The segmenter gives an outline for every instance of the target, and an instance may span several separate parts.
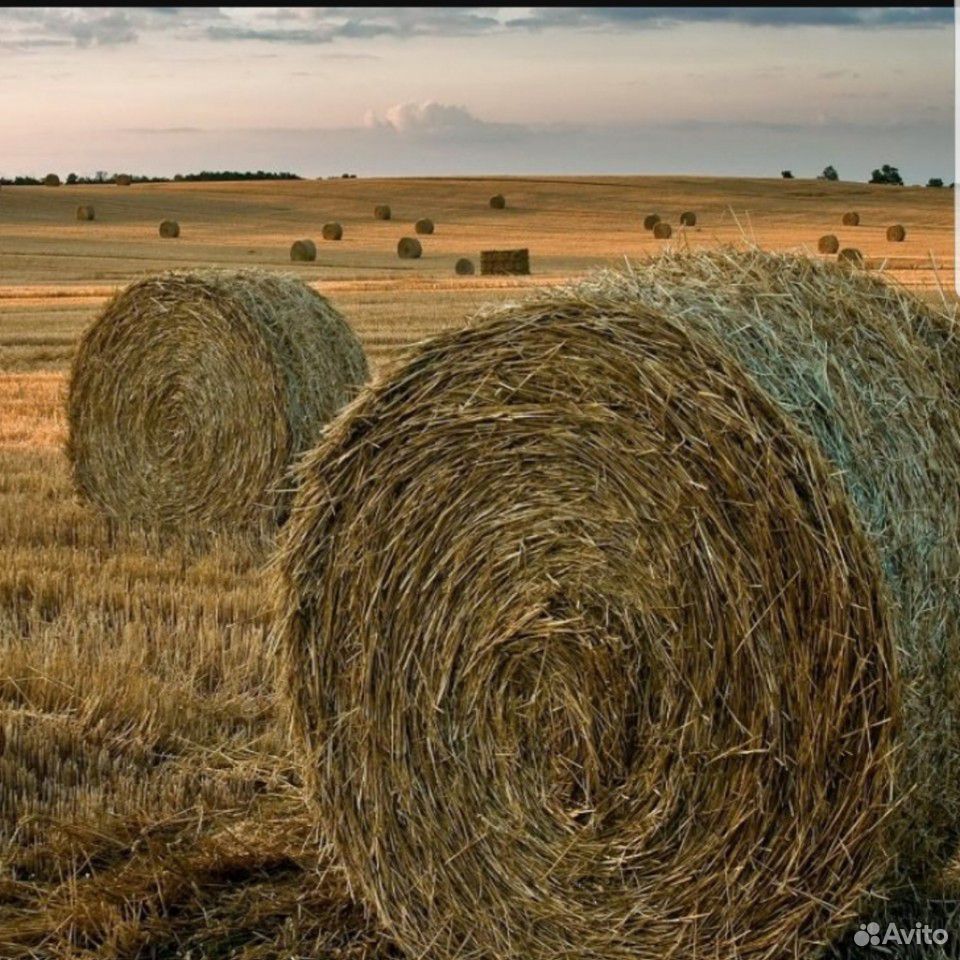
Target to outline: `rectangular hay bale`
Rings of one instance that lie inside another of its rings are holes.
[[[530,274],[529,257],[529,250],[525,248],[508,250],[489,250],[481,251],[480,262],[480,271],[482,275],[499,275]]]

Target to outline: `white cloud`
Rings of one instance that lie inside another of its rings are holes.
[[[486,121],[475,116],[465,106],[446,104],[433,100],[395,104],[387,109],[382,119],[371,110],[367,111],[364,118],[364,126],[371,129],[391,131],[400,136],[419,139],[496,140],[512,139],[522,134],[525,129],[518,125]]]

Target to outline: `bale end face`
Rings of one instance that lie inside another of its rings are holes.
[[[505,209],[506,205],[505,197],[501,194],[496,194],[490,198],[489,203],[490,208],[495,209]]]
[[[849,211],[842,215],[842,225],[847,226],[858,226],[860,223],[860,217],[857,212]]]
[[[886,231],[886,239],[891,242],[901,242],[905,240],[906,234],[905,229],[901,224],[896,224],[888,227]]]
[[[290,251],[290,259],[294,262],[311,262],[316,260],[317,254],[317,250],[314,241],[307,239],[303,239],[294,242],[291,246]]]
[[[825,254],[836,254],[839,249],[839,243],[838,239],[835,235],[829,234],[819,237],[817,248],[819,252]]]
[[[178,222],[170,220],[165,220],[160,223],[158,232],[161,238],[177,238],[180,234],[180,227]]]
[[[468,258],[459,258],[456,262],[454,268],[457,275],[462,276],[475,275],[475,266],[472,260]]]
[[[323,225],[322,232],[323,239],[330,241],[338,241],[342,239],[343,235],[343,230],[342,225],[338,222],[329,222]]]
[[[82,205],[77,207],[76,214],[76,219],[79,221],[93,221],[95,218],[95,212],[93,207],[88,205]]]
[[[661,221],[654,225],[653,230],[653,236],[658,239],[669,239],[672,235],[672,228],[668,223]]]
[[[644,218],[643,225],[646,230],[653,230],[656,225],[662,220],[658,214],[649,214]]]
[[[422,245],[418,239],[411,237],[402,237],[397,245],[397,253],[400,258],[405,259],[413,259],[420,258],[422,254]]]
[[[415,223],[415,233],[423,235],[430,235],[434,233],[435,225],[433,221],[429,218],[420,218]]]
[[[375,206],[374,211],[374,218],[380,220],[390,220],[392,216],[392,212],[390,206],[386,204],[380,204]]]
[[[697,216],[695,212],[690,211],[686,211],[680,214],[680,225],[691,227],[696,225],[697,221]]]

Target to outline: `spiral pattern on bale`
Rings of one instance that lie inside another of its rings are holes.
[[[150,527],[199,529],[243,525],[269,531],[284,514],[289,500],[287,469],[293,458],[315,443],[324,425],[368,380],[367,362],[361,344],[340,314],[320,295],[295,278],[255,270],[223,271],[170,272],[138,281],[111,299],[82,337],[71,370],[68,398],[68,453],[76,490],[113,519]]]
[[[398,241],[397,248],[398,257],[405,259],[416,259],[422,257],[422,245],[419,240],[413,237],[403,237]]]
[[[839,240],[835,235],[831,234],[820,236],[817,247],[818,252],[828,254],[836,254],[839,249]]]
[[[684,226],[695,226],[697,222],[697,216],[695,212],[691,211],[686,211],[680,214],[680,224]]]
[[[160,237],[169,239],[178,238],[180,234],[180,226],[177,221],[167,220],[163,220],[159,225],[158,231]]]
[[[662,221],[655,223],[652,229],[653,236],[658,239],[669,239],[672,235],[672,229],[669,223],[667,223]]]
[[[842,225],[849,226],[858,226],[860,222],[860,218],[859,213],[852,211],[848,211],[843,214],[841,219]]]
[[[294,512],[276,560],[278,632],[285,654],[288,691],[308,784],[329,835],[353,882],[403,948],[413,956],[527,958],[783,957],[814,948],[845,925],[868,890],[942,862],[952,851],[957,819],[958,693],[960,470],[956,332],[919,302],[838,264],[752,252],[673,255],[481,316],[470,327],[429,341],[355,400],[302,463]]]
[[[644,229],[651,230],[662,220],[658,214],[650,214],[645,217],[643,223]]]
[[[302,239],[293,242],[290,249],[290,258],[292,262],[311,262],[316,260],[317,252],[315,242],[311,239]]]
[[[886,231],[886,239],[891,242],[901,242],[905,240],[906,235],[905,228],[899,224],[895,224],[888,227]]]
[[[435,225],[433,220],[429,218],[420,218],[415,223],[415,232],[419,234],[428,235],[433,234],[435,229]]]
[[[338,241],[342,239],[343,235],[343,226],[338,222],[332,221],[324,224],[322,228],[322,236],[324,240]]]

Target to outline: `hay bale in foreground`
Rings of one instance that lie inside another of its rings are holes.
[[[392,216],[392,212],[390,206],[386,204],[379,204],[374,207],[374,218],[380,220],[390,220]]]
[[[328,222],[323,225],[322,230],[322,238],[329,241],[338,241],[342,239],[343,235],[343,230],[342,225],[338,222]]]
[[[858,226],[860,222],[860,215],[856,212],[851,211],[843,213],[842,217],[842,225],[847,226]]]
[[[165,220],[159,224],[159,234],[161,238],[178,238],[180,234],[180,226],[177,221]]]
[[[113,519],[149,527],[207,529],[238,526],[269,531],[285,511],[290,490],[285,472],[292,459],[314,444],[324,424],[353,396],[369,375],[363,348],[341,315],[322,297],[297,279],[256,270],[175,272],[139,280],[113,298],[82,337],[71,371],[68,401],[68,451],[75,488]]]
[[[411,237],[402,237],[397,245],[397,253],[400,258],[405,259],[413,259],[420,258],[422,254],[422,245],[418,239]]]
[[[434,233],[435,225],[433,221],[429,218],[420,218],[415,223],[415,232],[419,234],[430,235]]]
[[[314,241],[310,239],[303,239],[294,242],[291,246],[290,251],[290,259],[294,262],[311,262],[316,260],[317,254],[316,246]]]
[[[865,261],[861,249],[849,247],[840,250],[838,254],[838,261],[848,266],[862,267]]]
[[[490,208],[495,209],[505,209],[506,205],[505,197],[501,194],[496,194],[490,198],[489,203]]]
[[[61,180],[57,174],[50,173],[45,176],[42,182],[44,186],[51,187],[57,187],[61,186]]]
[[[481,275],[526,275],[530,273],[529,248],[519,248],[504,250],[487,250],[481,251],[480,264]]]
[[[658,214],[649,214],[644,218],[643,225],[646,230],[653,230],[656,225],[662,221]]]
[[[763,253],[668,256],[482,315],[466,328],[429,340],[358,398],[302,463],[295,506],[276,561],[275,601],[289,697],[308,786],[349,879],[410,956],[523,958],[806,957],[847,922],[866,890],[879,889],[897,855],[900,869],[942,862],[956,842],[959,726],[954,723],[960,632],[960,428],[957,417],[956,348],[944,323],[914,298],[832,263]]]
[[[76,219],[79,221],[93,221],[95,218],[95,212],[93,207],[89,205],[79,205],[76,210]]]
[[[672,235],[672,229],[669,223],[661,221],[654,225],[653,230],[653,236],[658,239],[669,239]]]
[[[905,240],[906,234],[905,229],[901,224],[896,224],[888,227],[886,231],[886,239],[891,242],[901,242]]]
[[[836,254],[839,249],[839,240],[835,235],[830,234],[819,237],[817,246],[818,252],[826,254]]]
[[[691,227],[696,225],[697,221],[697,216],[695,212],[691,211],[686,211],[680,214],[680,225]]]
[[[472,260],[468,258],[460,258],[456,261],[454,269],[456,274],[461,276],[474,275],[475,273],[475,266]]]

